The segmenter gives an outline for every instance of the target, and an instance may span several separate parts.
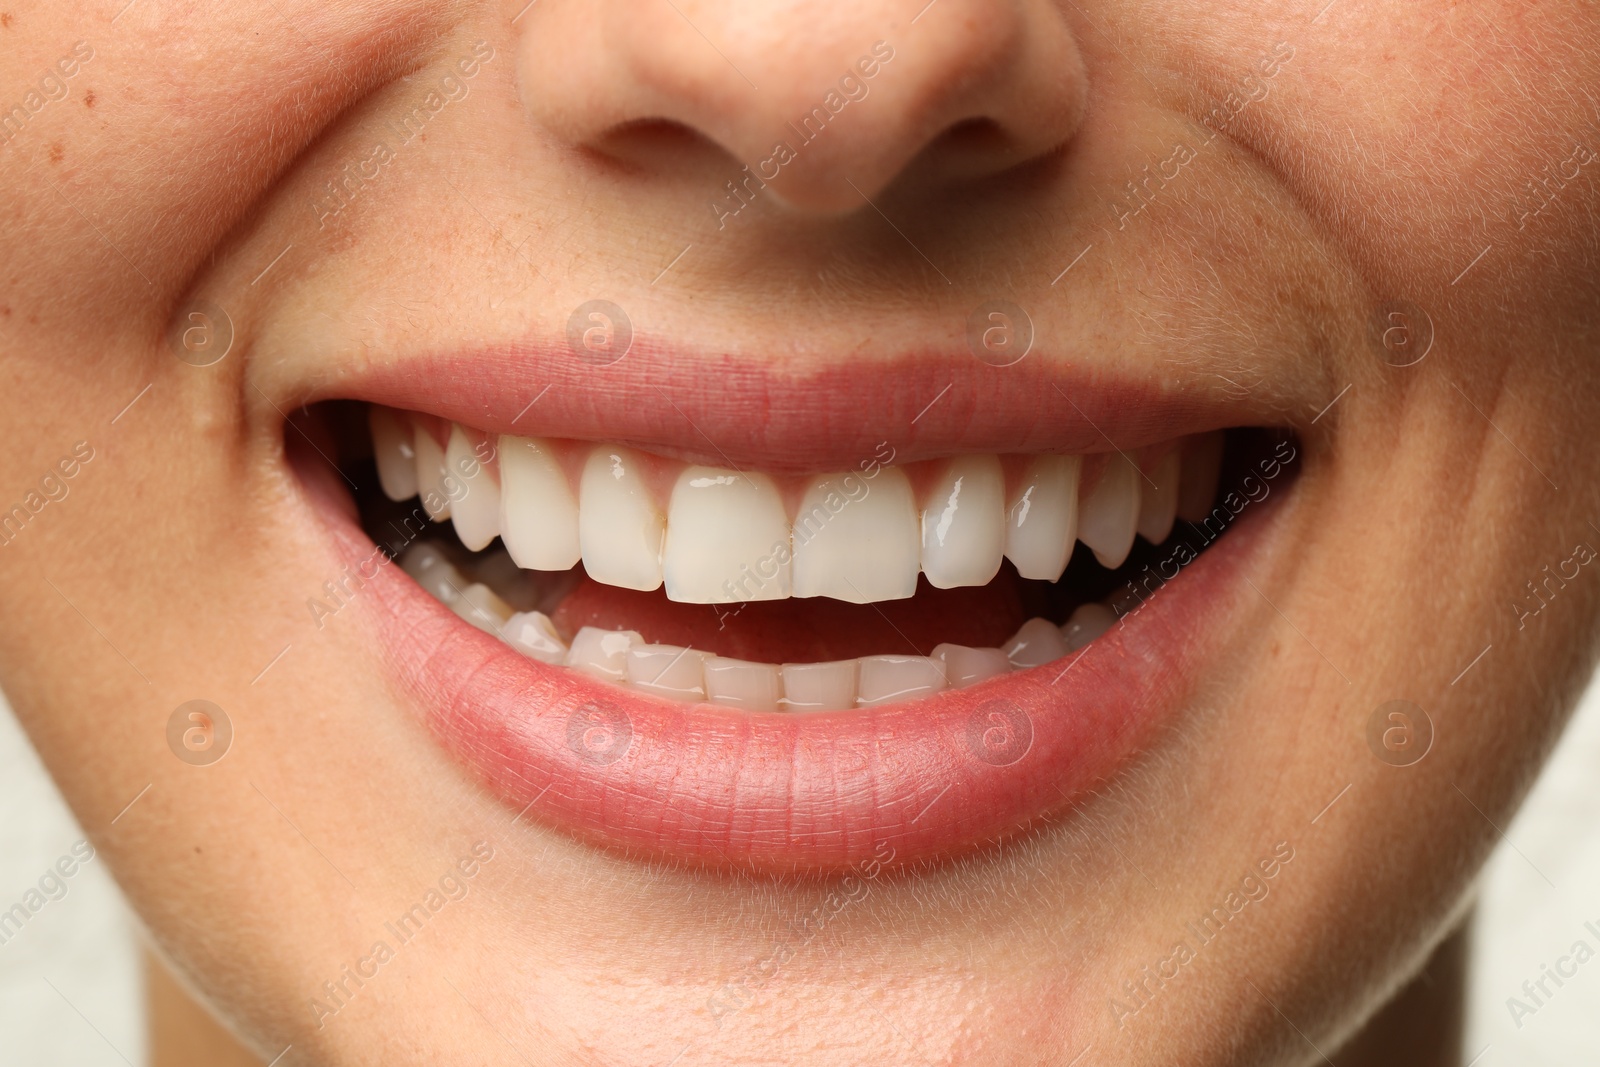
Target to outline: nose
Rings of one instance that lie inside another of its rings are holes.
[[[1045,155],[1069,141],[1081,120],[1086,96],[1086,72],[1073,33],[1054,0],[936,0],[917,11],[921,0],[790,0],[758,4],[745,0],[540,0],[520,18],[518,72],[524,103],[537,123],[560,141],[660,173],[690,165],[716,174],[719,187],[730,155],[749,168],[763,189],[794,208],[822,214],[857,210],[897,179],[936,183],[987,177]],[[752,190],[752,179],[735,166],[730,177]]]

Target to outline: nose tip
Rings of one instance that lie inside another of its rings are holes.
[[[1052,0],[936,0],[908,22],[901,3],[861,0],[846,5],[806,3],[759,6],[732,0],[541,0],[523,21],[518,63],[525,104],[541,127],[568,144],[665,169],[664,143],[679,164],[696,149],[720,188],[727,176],[709,165],[713,158],[728,154],[751,171],[737,175],[740,195],[760,190],[801,211],[838,214],[859,209],[898,179],[935,183],[984,177],[1045,155],[1071,139],[1082,117],[1087,90],[1084,65],[1070,27]],[[692,131],[696,138],[660,138],[663,127]]]

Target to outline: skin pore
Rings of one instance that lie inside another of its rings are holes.
[[[1600,20],[1584,1],[1374,4],[1124,0],[815,4],[241,0],[97,7],[0,0],[0,107],[22,105],[0,148],[0,500],[43,502],[0,549],[0,685],[167,966],[262,1062],[305,1063],[1074,1063],[1299,1064],[1339,1048],[1437,953],[1469,910],[1473,879],[1551,747],[1594,663],[1600,585],[1574,546],[1600,546],[1600,458],[1595,449]],[[1156,374],[1232,406],[1235,424],[1292,429],[1303,465],[1230,601],[1239,614],[1176,725],[1080,804],[1026,836],[936,865],[886,871],[845,907],[826,904],[837,883],[652,863],[595,849],[502,805],[435,743],[375,647],[372,606],[360,597],[319,628],[304,607],[343,566],[323,514],[284,455],[307,444],[286,419],[371,367],[562,336],[574,307],[612,299],[661,351],[758,363],[810,386],[834,367],[965,348],[969,313],[996,298],[1028,309],[1043,359],[1106,376]],[[727,189],[880,41],[894,53],[811,145],[747,199]],[[208,767],[177,760],[166,736],[174,708],[197,698],[225,708],[235,734],[226,758]],[[1366,740],[1374,710],[1397,699],[1423,707],[1435,728],[1427,758],[1407,767],[1381,761]],[[232,331],[224,358],[200,367],[172,344],[197,307]],[[403,945],[385,927],[448,877],[462,887]],[[1249,902],[1203,944],[1188,927],[1231,894]],[[314,1006],[349,968],[365,974],[329,1013]],[[1419,1006],[1410,1023],[1437,1032],[1451,1014]]]

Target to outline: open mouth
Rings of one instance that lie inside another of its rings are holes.
[[[507,416],[465,420],[448,404],[395,404],[405,390],[373,388],[369,400],[318,403],[303,424],[324,438],[354,496],[322,510],[349,565],[327,594],[375,607],[388,660],[445,746],[518,810],[594,843],[647,857],[758,870],[802,871],[937,858],[1014,835],[1070,806],[1150,742],[1182,704],[1232,608],[1236,570],[1297,455],[1288,434],[1251,428],[1157,436],[1128,450],[932,452],[881,441],[853,463],[744,465],[586,433],[552,437],[510,432]]]
[[[1212,509],[1223,457],[1221,432],[1168,442],[1131,454],[1007,456],[971,455],[899,466],[887,441],[855,470],[788,476],[686,463],[614,445],[493,435],[423,415],[373,406],[368,418],[379,484],[390,503],[417,502],[426,516],[365,500],[366,531],[377,540],[405,539],[399,562],[418,585],[460,618],[536,660],[665,699],[767,712],[836,711],[916,699],[1056,661],[1104,634],[1117,619],[1110,599],[1135,577],[1121,573],[1137,541],[1160,546],[1178,518],[1197,523]],[[1061,581],[1075,555],[1083,561],[1072,581]]]

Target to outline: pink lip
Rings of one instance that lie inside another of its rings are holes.
[[[386,657],[443,745],[515,809],[594,844],[660,860],[778,872],[831,871],[890,855],[896,863],[941,857],[1003,839],[1071,806],[1138,752],[1180,711],[1209,652],[1230,631],[1238,584],[1232,577],[1270,528],[1269,499],[1120,625],[1075,656],[956,692],[885,707],[835,713],[752,714],[706,705],[671,704],[533,661],[461,621],[392,566],[380,566],[361,597],[375,612]],[[341,552],[353,567],[373,558],[373,545],[344,513],[324,507]]]
[[[1012,367],[994,368],[968,355],[874,355],[798,376],[756,359],[694,356],[639,343],[609,367],[587,364],[562,347],[506,345],[473,353],[364,366],[347,378],[330,380],[292,403],[349,397],[438,416],[487,432],[602,441],[698,462],[799,474],[853,469],[887,440],[900,463],[973,452],[1022,453],[1131,450],[1222,427],[1271,420],[1177,384],[1118,377],[1032,355]]]
[[[776,872],[836,871],[890,854],[896,864],[946,856],[1019,833],[1070,807],[1145,747],[1180,711],[1241,603],[1233,575],[1264,539],[1271,502],[1252,507],[1227,535],[1118,626],[1075,657],[936,697],[873,709],[811,714],[753,714],[707,705],[675,705],[531,660],[456,618],[394,567],[380,566],[360,599],[374,612],[385,657],[442,744],[514,809],[593,844],[665,861]],[[449,418],[481,430],[618,442],[715,463],[802,472],[850,467],[887,438],[900,461],[959,453],[1130,449],[1241,421],[1239,408],[1147,383],[1097,380],[1089,372],[1034,362],[997,370],[968,357],[864,361],[799,380],[733,360],[675,360],[637,347],[620,364],[596,369],[559,350],[503,348],[467,357],[366,367],[299,400],[352,397]],[[375,558],[371,541],[310,475],[305,479],[352,567]]]

